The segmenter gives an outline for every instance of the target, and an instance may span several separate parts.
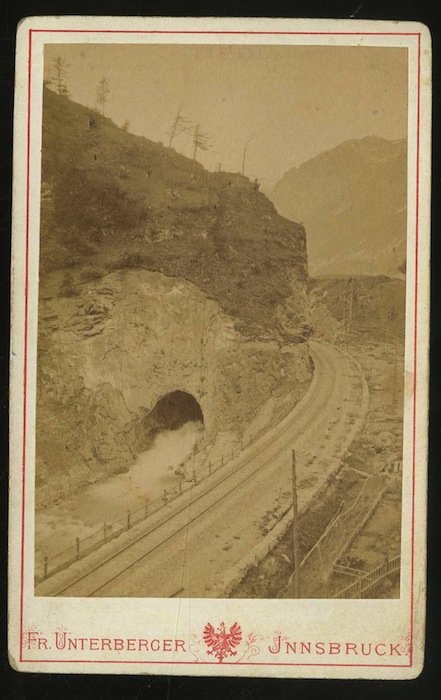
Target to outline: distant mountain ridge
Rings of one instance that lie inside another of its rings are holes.
[[[310,275],[337,274],[374,274],[399,275],[399,267],[405,258],[407,217],[407,140],[391,141],[375,136],[345,142],[289,170],[274,187],[270,197],[278,210],[283,216],[302,223],[306,227],[309,270]]]

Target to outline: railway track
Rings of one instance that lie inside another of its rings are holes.
[[[310,445],[323,440],[323,449],[318,445],[316,451],[326,459],[330,426],[335,428],[334,452],[342,449],[348,421],[347,401],[354,410],[362,393],[362,376],[353,361],[329,346],[314,343],[312,352],[315,366],[314,377],[307,393],[291,413],[274,429],[244,450],[242,455],[194,489],[192,494],[186,494],[176,501],[167,516],[147,527],[138,526],[136,532],[122,536],[96,553],[41,584],[36,591],[37,595],[67,596],[146,595],[170,596],[207,595],[216,582],[216,561],[228,569],[240,560],[240,550],[259,540],[259,518],[273,502],[279,486],[284,489],[287,475],[286,458],[293,444],[303,447],[305,465],[318,460],[319,455],[311,456]],[[252,509],[249,513],[244,512],[243,505],[248,500]],[[201,555],[206,550],[206,566]],[[237,547],[238,541],[242,540],[242,547]]]

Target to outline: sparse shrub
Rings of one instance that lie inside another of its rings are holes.
[[[102,230],[111,228],[116,230],[129,227],[136,227],[146,214],[144,203],[132,196],[122,188],[120,179],[116,173],[102,165],[93,170],[88,170],[77,168],[71,168],[65,176],[59,178],[56,194],[55,205],[57,219],[64,222],[66,226],[73,227],[80,231]]]
[[[76,267],[82,263],[83,259],[81,255],[70,253],[72,251],[66,250],[63,258],[59,266],[65,269],[70,269]]]
[[[44,231],[52,231],[56,224],[54,214],[55,214],[53,188],[54,190],[53,179],[49,181],[42,181],[41,188],[41,199],[40,222],[41,229]]]
[[[66,261],[65,267],[71,267],[83,261],[85,257],[92,255],[96,250],[86,237],[85,234],[74,226],[71,226],[66,230],[61,231],[59,235],[63,237],[64,244],[69,252],[68,258]]]
[[[145,254],[144,259],[144,266],[151,269],[157,269],[160,267],[159,262],[160,261],[156,261],[154,257]]]
[[[145,266],[145,256],[139,253],[128,253],[123,255],[111,264],[112,269],[127,269]]]
[[[61,283],[59,292],[59,296],[68,298],[73,297],[79,296],[79,292],[78,288],[74,285],[74,279],[71,273],[68,272],[64,274],[63,279]]]
[[[88,282],[96,280],[101,279],[104,273],[103,270],[101,270],[96,268],[94,269],[90,269],[86,270],[81,273],[81,280],[85,282]]]

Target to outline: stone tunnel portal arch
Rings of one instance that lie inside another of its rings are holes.
[[[199,422],[204,424],[204,416],[200,404],[193,395],[187,392],[179,390],[175,390],[159,398],[151,412],[146,416],[145,423],[146,431],[151,434],[166,430],[176,430],[186,423],[191,422]]]

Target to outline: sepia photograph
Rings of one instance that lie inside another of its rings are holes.
[[[44,49],[37,370],[35,518],[35,590],[36,596],[250,598],[400,598],[400,577],[407,198],[408,54],[405,48],[348,46],[50,44]]]
[[[14,188],[12,254],[11,431],[9,562],[9,651],[12,668],[29,672],[321,678],[411,679],[423,669],[425,640],[430,199],[431,49],[429,29],[418,22],[255,18],[79,17],[28,17],[18,27],[14,124]]]

